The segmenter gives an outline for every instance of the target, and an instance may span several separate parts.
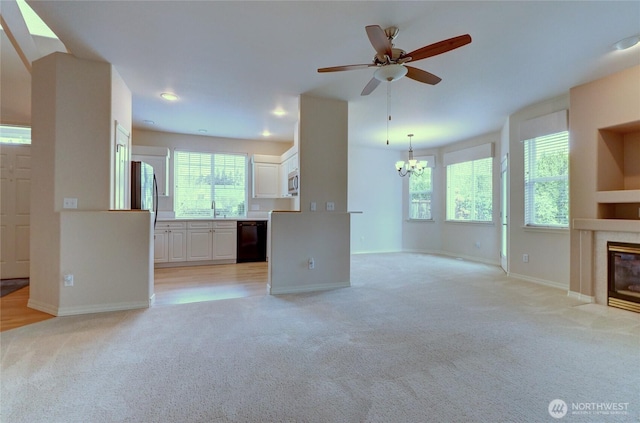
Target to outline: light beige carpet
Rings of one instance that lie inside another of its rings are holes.
[[[352,256],[352,287],[312,294],[264,296],[160,307],[145,310],[58,318],[1,333],[1,422],[453,422],[638,421],[640,417],[640,315],[596,305],[583,305],[567,296],[565,291],[507,278],[499,267],[415,253]],[[578,413],[570,407],[606,403],[626,404],[624,413]],[[557,420],[548,412],[550,401],[561,398],[568,406],[567,415]]]

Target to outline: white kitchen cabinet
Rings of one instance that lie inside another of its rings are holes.
[[[168,247],[169,243],[168,238],[168,230],[154,230],[154,263],[168,262]]]
[[[212,237],[213,235],[210,222],[189,222],[187,234],[187,261],[193,261],[212,260]]]
[[[188,223],[187,236],[187,248],[186,261],[215,261],[220,260],[235,261],[237,254],[236,248],[237,244],[237,221],[195,221]]]
[[[251,157],[252,169],[252,198],[280,198],[280,156],[258,155],[257,154]]]
[[[168,148],[160,147],[133,146],[131,160],[134,161],[141,161],[153,166],[154,172],[158,186],[158,196],[169,196],[169,180],[168,175],[170,153]]]
[[[280,193],[281,197],[289,197],[293,196],[288,192],[288,177],[289,173],[293,171],[298,169],[298,154],[294,153],[293,155],[284,160],[280,166]]]
[[[253,198],[278,198],[280,193],[279,188],[279,165],[271,163],[254,163],[253,168]]]
[[[157,224],[154,234],[154,263],[177,262],[186,261],[186,222],[162,222]]]
[[[225,221],[223,222],[214,222],[212,242],[212,260],[235,260],[237,257],[237,221]]]

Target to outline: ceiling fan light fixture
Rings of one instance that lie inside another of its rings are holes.
[[[640,35],[633,35],[635,36],[628,37],[619,41],[614,44],[614,48],[617,50],[624,50],[632,47],[636,45],[640,42]]]
[[[374,76],[377,80],[384,82],[392,82],[397,80],[401,78],[406,75],[408,71],[406,67],[402,65],[398,64],[390,64],[382,66],[375,71]]]
[[[168,101],[176,101],[180,98],[175,94],[170,92],[164,92],[159,95],[162,97],[162,98]]]

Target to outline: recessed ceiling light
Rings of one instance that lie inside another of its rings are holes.
[[[207,133],[207,130],[205,129],[198,129],[198,132],[201,133]]]
[[[149,125],[153,125],[156,123],[152,120],[143,120],[143,122]]]
[[[161,97],[166,100],[169,101],[177,101],[179,98],[176,94],[168,92],[163,92],[165,93],[161,93]]]
[[[268,137],[272,135],[268,130],[264,130],[262,133],[263,136]]]
[[[618,50],[624,50],[634,46],[640,42],[640,35],[635,35],[621,40],[614,44],[614,48]]]
[[[280,108],[276,108],[272,113],[277,116],[283,116],[287,114],[288,113],[284,110]]]

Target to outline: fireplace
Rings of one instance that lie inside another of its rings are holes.
[[[640,313],[640,244],[625,243],[617,242],[607,242],[608,260],[608,305]]]

